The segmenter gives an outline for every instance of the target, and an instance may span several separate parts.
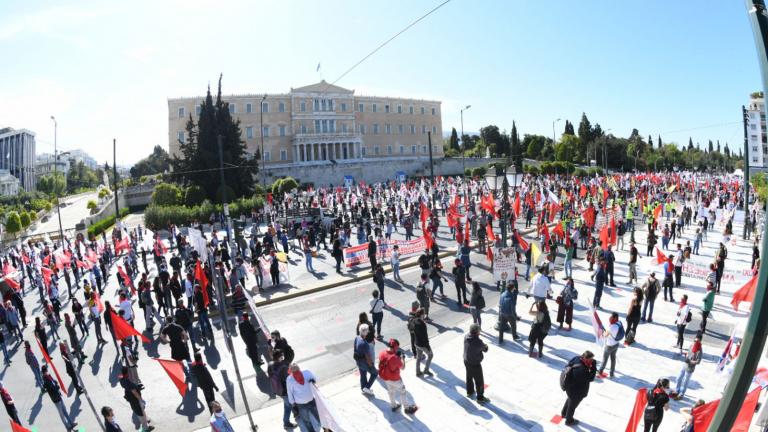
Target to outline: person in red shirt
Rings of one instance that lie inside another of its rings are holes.
[[[392,412],[396,411],[405,405],[405,414],[413,414],[419,409],[415,404],[411,395],[405,388],[400,375],[400,371],[405,369],[404,358],[405,354],[400,348],[399,341],[395,339],[390,339],[388,343],[388,350],[380,352],[379,359],[379,376],[384,382],[388,391]]]

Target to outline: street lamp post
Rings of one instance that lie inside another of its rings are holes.
[[[59,199],[58,194],[56,192],[57,164],[58,160],[57,151],[57,120],[52,114],[50,117],[54,124],[54,166],[53,191],[56,201],[57,212],[59,229],[60,239],[63,247],[64,244],[64,239]]]
[[[266,93],[261,100],[260,107],[260,143],[262,167],[262,187],[266,189],[265,170],[265,166],[264,143],[264,129],[263,124],[264,102],[267,97]]]
[[[471,108],[471,105],[466,105],[465,108],[464,108],[460,110],[461,120],[461,139],[462,161],[462,176],[464,176],[465,170],[465,152],[466,144],[464,141],[463,117],[463,112]]]

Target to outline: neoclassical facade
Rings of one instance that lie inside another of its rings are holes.
[[[233,116],[239,120],[243,139],[250,153],[255,154],[263,138],[264,148],[263,157],[266,165],[293,164],[325,164],[368,159],[401,157],[414,158],[428,157],[430,134],[433,157],[442,157],[442,136],[441,105],[439,101],[356,95],[353,91],[321,81],[315,84],[293,89],[287,94],[255,94],[223,96]],[[196,120],[203,97],[169,99],[169,146],[171,154],[179,154],[179,143],[186,140],[185,126],[190,113]]]

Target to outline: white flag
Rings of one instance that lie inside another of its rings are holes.
[[[317,408],[321,425],[323,428],[328,429],[334,432],[343,432],[351,429],[343,427],[344,422],[330,403],[320,392],[316,385],[312,385],[311,389]]]

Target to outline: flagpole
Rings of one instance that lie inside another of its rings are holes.
[[[738,415],[754,376],[758,364],[761,359],[763,350],[768,332],[768,326],[763,325],[768,319],[768,294],[765,289],[768,284],[768,260],[762,260],[759,270],[757,287],[739,355],[736,360],[734,372],[726,387],[725,392],[708,431],[730,431]],[[763,88],[768,88],[768,19],[764,0],[745,0],[745,5],[747,9],[753,33],[760,66]],[[765,225],[762,243],[763,254],[768,248],[768,224]],[[750,167],[745,166],[745,171]]]

